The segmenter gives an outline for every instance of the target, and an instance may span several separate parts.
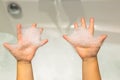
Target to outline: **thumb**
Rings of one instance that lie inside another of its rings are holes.
[[[10,44],[5,42],[4,44],[3,44],[5,48],[6,48],[11,52],[13,49],[12,45],[10,45]]]
[[[105,34],[103,34],[98,38],[100,43],[102,44],[107,37],[107,35]]]
[[[63,38],[70,43],[72,43],[71,39],[66,35],[63,35]]]
[[[45,45],[48,41],[48,39],[44,39],[46,40],[42,40],[39,44],[38,47]]]

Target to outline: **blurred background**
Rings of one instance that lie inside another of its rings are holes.
[[[120,1],[118,0],[0,0],[0,80],[6,80],[10,79],[12,80],[16,80],[16,61],[12,55],[4,48],[2,44],[5,42],[14,43],[16,43],[16,26],[19,22],[20,23],[24,26],[22,27],[31,26],[33,22],[39,24],[36,26],[45,28],[42,37],[43,38],[47,38],[49,39],[49,43],[44,46],[39,48],[32,62],[33,66],[33,69],[35,80],[82,80],[82,73],[81,60],[70,44],[65,41],[62,37],[63,34],[67,34],[69,35],[73,29],[73,23],[76,22],[80,23],[80,18],[83,17],[85,18],[88,25],[89,25],[89,18],[94,16],[95,20],[95,36],[99,36],[101,34],[107,34],[108,36],[100,50],[98,56],[100,69],[102,77],[103,80],[119,80],[120,68],[120,36],[119,38],[120,32]]]

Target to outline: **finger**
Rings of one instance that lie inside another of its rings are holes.
[[[74,29],[78,29],[78,23],[76,23],[78,22],[74,23]]]
[[[19,42],[22,38],[22,33],[21,28],[21,24],[18,24],[17,27],[17,38]]]
[[[99,38],[99,42],[102,44],[107,37],[107,35],[105,34],[101,35]]]
[[[46,40],[42,40],[38,46],[40,47],[41,46],[45,45],[48,41],[48,39],[44,39]]]
[[[37,24],[35,22],[33,25],[32,23],[32,28],[36,28]]]
[[[63,38],[70,43],[72,43],[70,38],[66,35],[63,35]]]
[[[84,18],[81,18],[81,27],[86,28],[86,22]]]
[[[42,28],[40,28],[40,33],[41,35],[44,29]]]
[[[3,44],[5,48],[7,48],[10,52],[14,49],[13,48],[9,43],[5,43]]]
[[[90,24],[88,30],[90,33],[91,34],[93,35],[94,33],[94,18],[90,18]]]

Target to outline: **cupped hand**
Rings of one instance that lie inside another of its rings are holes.
[[[103,34],[104,35],[99,36],[97,40],[97,44],[101,44],[101,45],[97,46],[96,44],[96,46],[92,46],[92,44],[89,44],[89,46],[87,45],[82,46],[84,45],[79,46],[81,45],[78,45],[74,44],[74,43],[70,37],[66,35],[63,35],[63,38],[69,42],[75,49],[79,55],[82,59],[83,60],[87,60],[85,59],[96,57],[99,50],[102,44],[105,39],[106,39],[107,35]],[[88,31],[90,35],[94,36],[94,18],[90,18],[90,23],[88,27],[86,25],[85,19],[83,18],[81,18],[81,27],[83,28],[88,30],[86,31]],[[78,23],[74,23],[74,29],[78,29]],[[78,33],[77,35],[79,35]],[[84,41],[83,42],[84,44]]]
[[[17,27],[17,37],[18,41],[17,44],[13,44],[5,43],[3,44],[11,53],[16,59],[18,61],[26,61],[31,62],[31,61],[33,58],[35,54],[37,49],[41,46],[47,43],[49,41],[47,39],[40,41],[41,42],[37,45],[35,45],[29,42],[27,44],[23,39],[22,35],[22,31],[21,28],[22,30],[21,24],[18,24]],[[36,24],[33,24],[31,28],[36,28]],[[40,31],[40,32],[41,34],[43,30],[41,27],[39,31]]]

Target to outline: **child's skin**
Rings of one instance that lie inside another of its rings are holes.
[[[29,43],[27,44],[24,43],[22,39],[21,27],[20,23],[17,27],[17,33],[18,43],[21,47],[14,48],[13,46],[7,43],[4,43],[4,45],[11,53],[16,59],[17,61],[17,80],[34,80],[32,69],[32,65],[31,62],[34,56],[37,49],[42,45],[46,44],[49,41],[46,39],[40,42],[40,45],[36,45],[38,46]],[[97,54],[100,48],[101,47],[94,47],[73,46],[82,60],[82,66],[83,66],[82,68],[83,80],[101,80],[101,76],[100,75],[98,63],[97,58]],[[93,36],[94,33],[94,20],[92,17],[90,20],[90,24],[88,30]],[[99,43],[102,44],[105,39],[108,36],[104,35],[101,35],[99,38]],[[86,28],[86,23],[84,17],[83,19],[82,17],[81,22],[82,27]],[[66,40],[70,43],[72,42],[70,42],[71,40],[65,35],[63,36],[65,40]],[[76,23],[74,25],[76,30],[78,28],[78,24]],[[36,28],[36,24],[33,24],[32,27],[35,28]],[[44,29],[40,29],[41,34],[43,30]]]
[[[4,45],[11,53],[16,59],[17,61],[17,80],[34,80],[33,75],[32,69],[32,65],[31,62],[35,54],[37,49],[41,46],[47,43],[49,41],[46,39],[41,41],[40,44],[41,45],[34,45],[29,43],[27,44],[26,45],[22,39],[21,25],[19,24],[17,27],[17,33],[18,43],[16,43],[20,46],[22,47],[20,47],[14,48],[13,46],[7,43],[4,43]],[[35,28],[36,28],[36,24],[33,24],[32,27]],[[41,27],[40,31],[42,34],[43,29]]]
[[[98,64],[97,55],[100,48],[100,45],[99,47],[97,46],[98,47],[93,46],[95,47],[89,46],[74,46],[74,44],[72,44],[72,43],[68,36],[64,35],[63,34],[64,39],[66,39],[70,44],[71,42],[71,44],[75,49],[80,57],[81,57],[82,61],[82,80],[101,80],[101,78]],[[90,23],[88,29],[88,30],[90,33],[90,34],[94,35],[94,19],[92,18],[90,18]],[[107,35],[100,35],[98,40],[99,44],[102,44],[105,39],[106,39]],[[87,28],[86,23],[84,18],[82,18],[81,21],[81,25],[83,28]],[[78,24],[76,22],[74,25],[75,30],[76,29],[78,28]]]

